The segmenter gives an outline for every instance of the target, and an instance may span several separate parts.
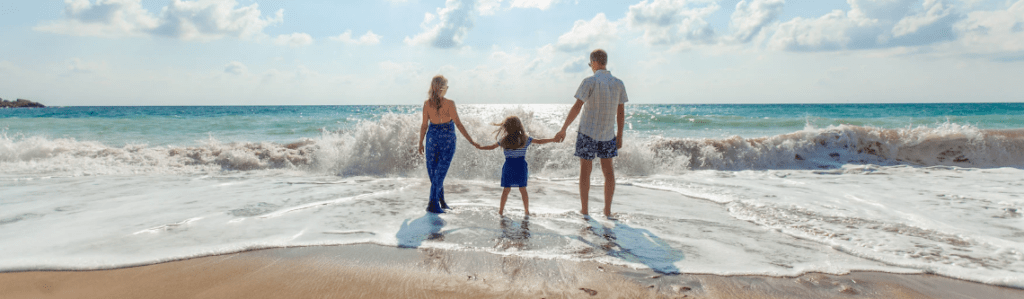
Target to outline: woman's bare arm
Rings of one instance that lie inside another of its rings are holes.
[[[428,127],[429,117],[427,110],[428,107],[426,103],[424,103],[422,114],[422,120],[419,137],[419,141],[418,152],[423,155],[424,149],[424,140],[426,132]]]
[[[480,146],[475,142],[474,142],[472,138],[468,133],[461,122],[455,105],[454,101],[449,100],[451,104],[448,108],[454,122],[456,126],[461,133],[469,142],[475,146]]]
[[[492,150],[499,147],[501,145],[498,143],[496,143],[491,145],[485,146],[477,146],[478,149],[483,150]]]

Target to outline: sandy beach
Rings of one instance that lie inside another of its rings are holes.
[[[856,0],[834,1],[738,0],[638,0],[616,1],[506,0],[267,1],[211,0],[65,0],[0,2],[0,83],[0,299],[41,298],[815,298],[1024,298],[1024,92],[1019,79],[1024,66],[1024,0]]]
[[[0,273],[0,297],[7,298],[1019,298],[1024,297],[1024,290],[980,284],[931,275],[907,275],[872,272],[856,272],[845,275],[804,274],[798,277],[730,276],[684,274],[678,275],[661,275],[648,270],[638,270],[590,262],[540,259],[482,253],[433,249],[407,249],[365,244],[344,246],[302,247],[259,250],[119,269],[96,271],[51,271]]]

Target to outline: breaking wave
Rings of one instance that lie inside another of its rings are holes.
[[[190,147],[158,146],[154,148],[140,143],[115,148],[95,141],[33,136],[8,136],[6,132],[0,133],[0,168],[11,174],[43,174],[88,175],[148,173],[193,173],[230,171],[290,170],[344,176],[418,176],[425,173],[423,157],[416,152],[419,135],[419,117],[409,114],[386,114],[378,119],[361,122],[348,131],[323,131],[319,137],[298,140],[292,143],[252,142],[223,143],[212,137]],[[625,176],[636,176],[697,170],[836,169],[848,164],[935,166],[939,165],[981,168],[1006,167],[1024,167],[1024,129],[983,130],[973,126],[946,123],[933,126],[895,129],[848,125],[808,128],[787,134],[756,138],[733,137],[718,139],[665,138],[656,136],[627,136],[616,162],[616,169]],[[578,159],[572,156],[575,138],[567,138],[566,142],[533,146],[527,158],[532,174],[547,177],[573,176],[578,168]],[[460,137],[450,176],[465,178],[497,178],[504,159],[497,151],[478,151]],[[528,116],[522,118],[528,131],[539,137],[550,137],[557,129]],[[492,136],[493,127],[478,119],[464,119],[473,136]]]

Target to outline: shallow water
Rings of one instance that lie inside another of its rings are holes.
[[[810,272],[841,273],[857,270],[935,274],[998,285],[1024,287],[1024,182],[1024,141],[1020,124],[1004,122],[1020,110],[1006,109],[1002,114],[906,112],[869,116],[895,109],[869,109],[848,115],[818,106],[796,112],[760,106],[770,125],[750,117],[754,112],[719,106],[709,123],[681,121],[693,107],[645,106],[633,108],[625,146],[615,161],[618,183],[614,204],[615,219],[585,217],[578,212],[578,159],[572,158],[573,142],[535,146],[529,150],[531,217],[524,217],[518,194],[510,194],[505,219],[497,215],[501,153],[474,150],[462,137],[445,189],[452,212],[438,216],[423,212],[429,187],[421,156],[415,153],[419,122],[414,107],[401,106],[332,113],[300,107],[246,114],[232,107],[200,113],[184,108],[140,108],[112,116],[107,109],[79,114],[39,109],[0,119],[5,128],[0,143],[0,271],[114,268],[260,248],[365,243],[402,247],[443,248],[528,257],[594,261],[671,273],[750,274],[789,276]],[[480,106],[463,108],[463,120],[478,140],[486,140],[502,114],[520,114],[532,136],[552,136],[568,106]],[[599,216],[602,205],[600,170],[595,170],[589,213]],[[945,121],[945,117],[986,119],[971,125]],[[747,125],[728,123],[731,118],[748,119]],[[860,124],[845,124],[851,118],[864,118]],[[639,120],[654,115],[656,124]],[[808,117],[813,111],[834,111]],[[714,126],[706,132],[697,125]]]

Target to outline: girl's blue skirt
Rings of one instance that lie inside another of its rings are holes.
[[[501,186],[506,188],[517,187],[527,187],[528,171],[528,165],[523,156],[518,158],[506,158],[502,171]]]

